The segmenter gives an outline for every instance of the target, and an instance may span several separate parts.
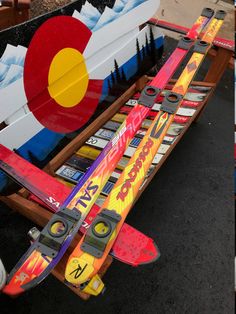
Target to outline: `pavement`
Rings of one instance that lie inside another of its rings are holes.
[[[234,314],[234,221],[233,150],[234,74],[232,70],[227,70],[199,122],[193,125],[157,174],[141,197],[128,217],[127,222],[151,237],[157,242],[161,252],[161,258],[155,263],[137,268],[132,268],[115,260],[104,277],[107,289],[103,295],[84,302],[63,285],[51,276],[36,288],[16,299],[11,299],[4,295],[0,295],[1,314],[9,313],[30,314],[46,313],[69,314],[147,314]],[[0,208],[1,217],[0,224],[0,255],[8,271],[12,268],[29,246],[26,234],[33,224],[1,203]],[[168,39],[168,49],[172,49],[176,43],[173,39]],[[200,72],[199,80],[209,65],[205,62]]]

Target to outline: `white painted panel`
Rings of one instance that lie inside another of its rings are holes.
[[[18,65],[12,64],[9,68],[7,73],[4,79],[0,83],[0,89],[2,89],[6,87],[16,81],[20,79],[23,75],[23,67]]]
[[[36,119],[32,113],[29,113],[16,121],[16,122],[8,126],[2,130],[0,132],[0,143],[4,145],[10,149],[16,149],[20,147],[44,128]]]
[[[97,51],[109,44],[110,42],[114,41],[142,24],[150,19],[155,13],[159,6],[160,2],[159,0],[150,0],[146,1],[127,13],[121,16],[117,19],[101,28],[95,32],[93,34],[87,46],[84,54],[87,58],[92,55]]]
[[[27,99],[24,90],[23,78],[21,78],[13,83],[7,86],[7,87],[0,90],[0,123],[7,119],[7,118],[13,114],[26,104],[27,104]]]

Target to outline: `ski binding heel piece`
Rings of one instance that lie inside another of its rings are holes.
[[[155,101],[157,97],[160,93],[161,91],[160,89],[149,85],[144,88],[138,101],[138,103],[145,106],[145,107],[152,108],[155,103]]]
[[[198,40],[200,41],[197,41],[194,47],[194,50],[193,51],[197,53],[204,54],[208,51],[210,44],[202,40]]]
[[[184,37],[183,37],[179,40],[178,45],[177,47],[181,49],[188,50],[190,49],[194,41],[194,40],[186,36]]]
[[[210,8],[204,8],[201,15],[205,17],[210,18],[214,15],[214,10],[213,10]]]
[[[174,114],[176,111],[178,107],[182,101],[183,100],[183,96],[180,94],[170,91],[171,92],[167,92],[164,100],[163,101],[162,105],[160,109],[161,111],[166,112],[170,114]]]

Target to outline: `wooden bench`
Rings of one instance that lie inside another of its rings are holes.
[[[211,87],[210,90],[206,98],[197,109],[196,112],[186,124],[182,132],[174,143],[157,165],[154,170],[140,190],[135,202],[136,202],[160,168],[194,121],[195,123],[206,106],[214,92],[216,86],[229,64],[233,54],[233,51],[222,47],[216,49],[212,49],[209,55],[211,60],[211,64],[206,74],[205,79],[201,82],[193,82],[192,85]],[[66,160],[70,158],[74,153],[112,117],[118,112],[122,105],[124,105],[133,95],[139,91],[141,91],[149,79],[148,77],[143,77],[133,85],[104,112],[62,150],[56,157],[51,160],[45,168],[44,171],[54,176],[57,169],[64,164]],[[41,226],[45,225],[52,215],[47,209],[28,199],[29,192],[22,188],[18,193],[7,197],[1,197],[0,200],[4,202],[10,207],[29,219],[35,224]],[[62,282],[64,282],[64,270],[69,255],[79,238],[78,234],[64,257],[53,272],[53,275]],[[107,270],[112,262],[112,257],[108,256],[100,272],[101,277]],[[90,296],[75,288],[69,287],[72,291],[86,301]]]

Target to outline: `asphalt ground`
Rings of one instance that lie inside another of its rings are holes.
[[[114,261],[104,278],[107,289],[105,294],[85,302],[75,295],[61,283],[51,276],[36,288],[15,299],[0,294],[0,314],[10,313],[35,314],[41,313],[120,314],[187,314],[229,314],[234,312],[234,236],[233,156],[234,78],[233,71],[227,70],[209,104],[197,124],[193,125],[155,177],[128,217],[127,222],[153,238],[158,243],[162,256],[156,263],[137,268],[133,268],[116,261]],[[26,234],[33,224],[1,203],[0,210],[0,256],[9,272],[16,262],[27,249],[29,245]],[[209,64],[204,63],[199,79]]]

